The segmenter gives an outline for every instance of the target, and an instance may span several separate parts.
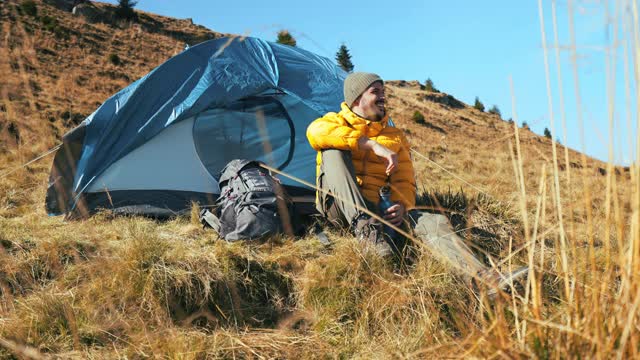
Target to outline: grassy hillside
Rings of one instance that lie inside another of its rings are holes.
[[[52,156],[21,166],[57,145],[62,135],[80,122],[111,95],[182,50],[186,44],[223,35],[185,21],[139,12],[139,23],[92,22],[36,0],[35,12],[21,0],[0,2],[0,167],[0,356],[30,358],[53,356],[77,358],[367,358],[500,357],[637,357],[639,340],[640,208],[638,167],[618,168],[563,147],[544,138],[489,113],[479,111],[445,93],[428,91],[415,81],[388,81],[386,86],[390,115],[411,141],[422,206],[442,209],[484,262],[504,270],[524,264],[532,266],[531,279],[518,297],[501,296],[492,302],[470,290],[444,263],[417,243],[414,262],[402,270],[383,261],[346,234],[330,232],[333,248],[327,249],[311,236],[300,239],[276,237],[262,243],[236,244],[221,243],[213,232],[200,229],[196,212],[164,223],[137,217],[115,217],[106,212],[85,221],[70,221],[46,215],[43,206]],[[114,11],[110,4],[93,4],[103,15]],[[424,114],[424,123],[412,119],[416,110]]]

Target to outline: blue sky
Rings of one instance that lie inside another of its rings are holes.
[[[542,134],[545,127],[551,128],[538,4],[537,0],[433,1],[386,0],[316,1],[255,1],[251,0],[216,2],[201,0],[140,0],[137,9],[179,18],[188,18],[215,31],[248,35],[274,41],[280,29],[288,29],[303,48],[333,59],[340,44],[344,43],[349,48],[356,71],[376,72],[387,80],[433,80],[437,88],[469,104],[478,96],[487,108],[497,104],[505,119],[513,117],[509,77],[513,79],[518,123],[527,122],[533,131]],[[607,57],[604,48],[614,36],[614,22],[619,23],[618,38],[623,40],[622,17],[615,17],[616,7],[610,3],[608,15],[604,5],[591,1],[576,1],[576,37],[584,135],[582,140],[576,107],[573,71],[569,55],[568,0],[558,0],[557,13],[564,100],[568,132],[565,141],[562,129],[553,34],[551,0],[543,0],[556,135],[565,145],[603,160],[609,160],[609,129],[606,72]],[[636,125],[628,126],[625,99],[623,49],[621,44],[615,51],[616,70],[615,103],[614,161],[619,164],[627,164],[634,160],[629,143],[637,141]],[[631,123],[637,122],[634,112]],[[634,99],[636,89],[631,89]]]

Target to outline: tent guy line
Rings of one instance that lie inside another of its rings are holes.
[[[485,191],[478,187],[468,182],[458,175],[448,170],[442,166],[419,152],[414,148],[411,148],[411,152],[412,151],[424,159],[430,162],[446,172],[463,183],[486,195],[490,196],[490,194],[486,191]]]
[[[2,174],[0,174],[0,179],[4,178],[9,175],[41,159],[58,150],[62,145],[62,143],[55,146],[44,153],[31,160],[24,164],[13,168]]]

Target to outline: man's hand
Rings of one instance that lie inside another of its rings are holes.
[[[406,210],[405,206],[401,203],[396,203],[396,204],[388,208],[383,218],[388,221],[392,224],[399,227],[402,223]]]
[[[387,163],[386,174],[390,175],[397,170],[398,162],[398,155],[386,147],[377,142],[366,137],[359,138],[358,144],[360,149],[373,151],[376,155],[385,159]]]

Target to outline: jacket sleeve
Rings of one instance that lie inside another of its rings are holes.
[[[410,144],[404,135],[400,134],[401,141],[402,145],[398,154],[398,171],[391,176],[392,197],[392,201],[397,202],[402,202],[408,210],[415,208],[416,190],[416,186],[415,175],[411,157],[410,156]]]
[[[307,137],[312,148],[318,151],[327,149],[350,150],[358,150],[358,141],[364,134],[342,122],[335,113],[330,113],[312,122],[307,129]]]

